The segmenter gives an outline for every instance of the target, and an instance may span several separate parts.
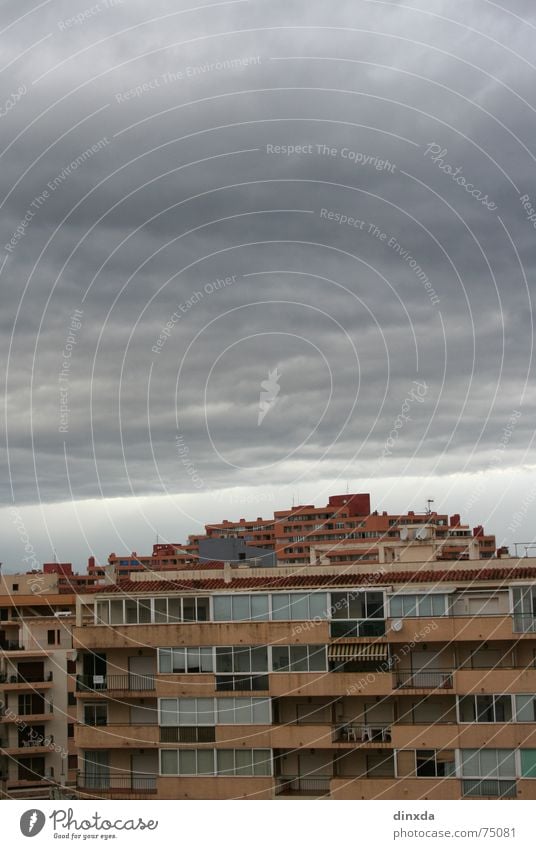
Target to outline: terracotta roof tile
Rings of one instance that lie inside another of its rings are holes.
[[[536,580],[536,567],[516,567],[508,568],[503,566],[491,567],[487,566],[482,568],[462,569],[427,570],[408,572],[389,572],[381,574],[352,573],[282,576],[233,577],[231,583],[226,583],[221,576],[213,578],[137,581],[124,580],[114,585],[100,586],[86,589],[89,592],[130,594],[203,590],[207,591],[224,590],[229,591],[251,589],[320,588],[362,586],[377,586],[395,584],[428,583],[459,583],[494,580],[500,583],[515,580]]]

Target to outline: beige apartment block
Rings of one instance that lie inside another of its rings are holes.
[[[203,799],[536,799],[536,560],[510,558],[442,563],[419,562],[414,556],[390,562],[383,551],[380,563],[322,567],[235,568],[170,574],[100,587],[78,596],[73,641],[77,654],[77,718],[75,740],[79,755],[77,787],[80,798]]]
[[[74,724],[76,719],[75,684],[75,654],[72,647],[72,628],[74,621],[74,595],[48,594],[46,590],[25,592],[0,596],[0,794],[5,798],[51,798],[65,794],[67,788],[76,784],[77,759],[74,741]],[[24,576],[15,576],[18,584]]]

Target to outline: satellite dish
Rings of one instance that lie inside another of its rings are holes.
[[[403,626],[403,622],[401,620],[397,619],[392,622],[391,627],[392,631],[399,632],[401,631]]]

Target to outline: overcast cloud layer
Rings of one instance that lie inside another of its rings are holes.
[[[4,2],[0,9],[0,292],[0,351],[6,379],[5,442],[0,479],[5,506],[44,505],[41,522],[51,502],[80,502],[84,517],[76,528],[72,516],[35,546],[41,557],[79,538],[76,555],[152,542],[161,496],[175,496],[176,529],[166,503],[166,535],[181,538],[207,520],[282,508],[294,494],[321,503],[333,491],[370,488],[393,510],[424,505],[423,483],[455,510],[456,482],[476,474],[456,504],[510,540],[520,537],[506,527],[516,509],[525,509],[520,535],[533,539],[531,485],[535,412],[532,299],[536,258],[536,120],[534,46],[536,14],[532,1],[494,2],[327,2],[240,0],[210,3],[101,0],[93,4],[51,1],[39,4]],[[6,518],[4,561],[21,561],[19,535]],[[94,531],[119,496],[128,520]],[[499,497],[509,492],[501,518],[484,496],[487,484]],[[245,507],[220,493],[238,488]]]

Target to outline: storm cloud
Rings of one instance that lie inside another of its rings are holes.
[[[497,3],[324,2],[241,0],[203,4],[104,0],[92,4],[53,1],[37,5],[4,3],[1,11],[0,180],[0,347],[5,376],[4,446],[1,481],[6,506],[131,497],[133,513],[142,497],[204,495],[213,520],[225,512],[216,493],[264,488],[325,498],[324,480],[343,490],[349,480],[360,490],[360,481],[437,480],[455,475],[508,472],[510,481],[534,467],[533,296],[536,249],[534,6],[529,0]]]

